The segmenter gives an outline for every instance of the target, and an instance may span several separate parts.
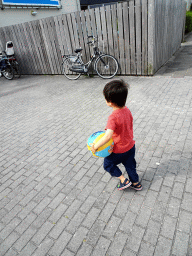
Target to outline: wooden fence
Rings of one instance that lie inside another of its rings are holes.
[[[6,41],[13,41],[16,56],[21,66],[23,74],[62,74],[62,55],[67,54],[74,53],[75,48],[83,47],[83,59],[88,61],[92,49],[87,45],[87,36],[92,34],[98,36],[98,43],[99,49],[103,52],[108,53],[116,57],[120,65],[121,69],[119,73],[123,75],[153,75],[158,68],[164,64],[166,60],[170,58],[180,45],[182,37],[182,33],[185,16],[185,5],[183,0],[132,0],[128,2],[119,3],[99,8],[91,9],[79,12],[71,13],[15,25],[0,28],[0,47],[4,50]]]

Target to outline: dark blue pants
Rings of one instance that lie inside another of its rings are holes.
[[[114,153],[110,154],[108,157],[104,158],[104,169],[112,175],[110,176],[119,177],[122,175],[122,174],[121,170],[116,166],[121,163],[124,165],[128,175],[131,182],[134,183],[138,182],[139,180],[138,174],[136,172],[135,150],[135,146],[134,144],[133,148],[128,151],[127,152],[118,154]]]

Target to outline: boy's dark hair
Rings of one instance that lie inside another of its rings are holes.
[[[104,86],[103,93],[105,98],[107,102],[110,102],[114,104],[119,107],[123,107],[125,106],[128,93],[128,84],[127,84],[122,80],[114,80],[109,82]]]

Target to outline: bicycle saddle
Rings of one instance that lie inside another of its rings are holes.
[[[80,52],[84,49],[76,49],[75,52],[76,53]]]

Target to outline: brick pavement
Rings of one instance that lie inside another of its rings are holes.
[[[86,146],[87,139],[92,132],[103,129],[111,109],[106,105],[102,95],[102,90],[106,81],[99,78],[87,78],[83,77],[76,81],[70,81],[61,76],[47,76],[23,77],[19,80],[8,81],[2,78],[0,88],[0,121],[1,127],[0,142],[0,255],[39,256],[103,256],[144,256],[192,256],[192,165],[191,158],[192,146],[191,142],[192,136],[191,118],[192,114],[192,78],[188,77],[180,78],[173,78],[164,76],[146,77],[122,77],[131,85],[128,98],[127,105],[132,111],[134,119],[134,132],[136,143],[136,149],[137,169],[143,185],[143,190],[137,192],[129,188],[124,191],[117,191],[116,187],[118,180],[109,176],[102,168],[102,159],[92,157]],[[10,89],[5,89],[8,84]]]

